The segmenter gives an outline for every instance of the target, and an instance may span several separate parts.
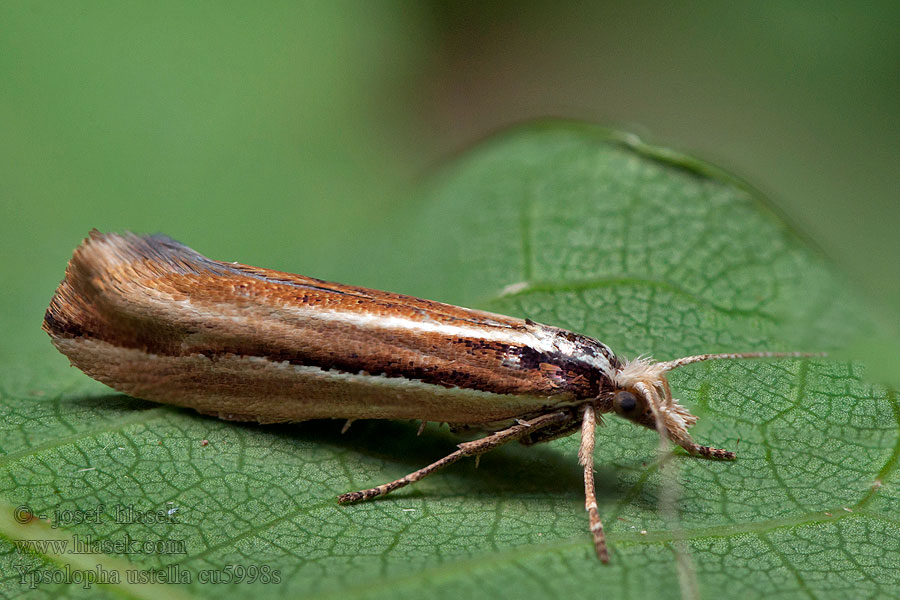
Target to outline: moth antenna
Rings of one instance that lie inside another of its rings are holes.
[[[669,371],[690,364],[711,360],[736,359],[769,358],[797,358],[824,357],[828,355],[824,352],[816,353],[794,352],[751,352],[747,353],[732,353],[706,354],[683,357],[670,361],[656,363],[665,371]]]

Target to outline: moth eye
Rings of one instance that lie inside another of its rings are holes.
[[[613,407],[616,413],[623,416],[630,416],[634,414],[638,407],[638,401],[635,395],[630,392],[624,390],[620,390],[615,395],[613,401]]]

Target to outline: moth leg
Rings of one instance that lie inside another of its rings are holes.
[[[417,481],[438,470],[451,464],[464,457],[480,455],[510,441],[516,440],[527,434],[547,426],[573,418],[571,413],[559,411],[542,415],[528,421],[518,421],[515,425],[477,440],[461,443],[456,451],[431,464],[394,481],[369,489],[342,494],[338,498],[339,503],[344,504],[367,500],[383,495]]]
[[[581,445],[579,451],[579,461],[584,468],[585,500],[585,508],[589,516],[589,522],[597,557],[604,563],[610,562],[602,522],[599,515],[595,492],[593,458],[595,439],[596,417],[594,408],[591,404],[585,405],[583,417],[581,424]]]
[[[724,460],[732,460],[736,459],[736,453],[731,451],[707,446],[703,446],[692,442],[688,442],[679,444],[692,455],[699,456],[711,459]]]

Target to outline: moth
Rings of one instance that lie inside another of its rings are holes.
[[[705,360],[774,357],[802,357],[810,354],[761,352],[689,356],[660,363],[645,357],[627,360],[596,339],[548,325],[398,294],[328,282],[320,279],[211,259],[164,235],[106,234],[93,230],[75,251],[44,318],[43,328],[71,363],[96,380],[133,397],[185,407],[224,419],[270,423],[325,419],[409,419],[450,423],[452,427],[485,430],[487,436],[459,444],[456,450],[436,462],[392,482],[339,496],[340,504],[368,500],[406,486],[462,458],[480,455],[512,440],[531,445],[581,431],[580,461],[584,469],[586,506],[596,554],[603,563],[609,559],[594,492],[593,459],[595,427],[601,415],[611,413],[651,430],[694,455],[715,459],[734,460],[735,453],[695,443],[687,431],[698,420],[674,398],[665,374],[673,369]]]

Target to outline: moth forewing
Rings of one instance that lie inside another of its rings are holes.
[[[484,429],[490,433],[482,439],[463,443],[446,457],[393,482],[340,496],[340,503],[367,500],[412,483],[464,457],[480,455],[512,440],[535,444],[582,429],[580,459],[584,467],[586,503],[598,558],[605,561],[608,556],[593,489],[593,438],[597,415],[614,411],[637,424],[654,429],[695,455],[731,459],[734,453],[695,444],[686,431],[697,420],[673,398],[664,372],[697,361],[726,358],[803,357],[802,353],[708,354],[655,363],[647,358],[624,362],[605,344],[587,336],[526,320],[236,263],[214,261],[163,235],[104,234],[94,230],[76,250],[45,314],[43,327],[58,350],[85,373],[117,390],[139,398],[187,407],[227,419],[266,422],[296,422],[311,419],[416,419]]]

